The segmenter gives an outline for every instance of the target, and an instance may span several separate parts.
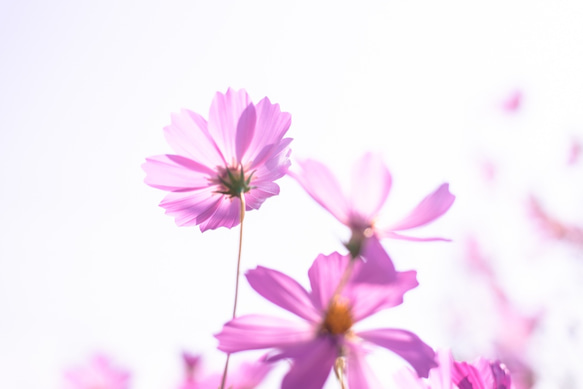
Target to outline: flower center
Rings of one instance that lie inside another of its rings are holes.
[[[335,335],[344,334],[352,327],[353,321],[348,302],[339,298],[334,298],[327,312],[323,323],[322,324],[322,330],[328,333]]]
[[[241,194],[248,192],[252,189],[250,182],[254,172],[251,172],[247,178],[245,175],[245,171],[242,165],[239,166],[223,168],[224,167],[218,167],[218,176],[210,181],[220,186],[216,193],[220,193],[232,197],[241,197]]]

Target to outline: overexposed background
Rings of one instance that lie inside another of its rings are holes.
[[[582,353],[570,340],[563,349],[560,334],[578,308],[573,304],[582,275],[580,250],[543,246],[541,237],[529,228],[522,204],[533,191],[555,212],[572,223],[583,222],[582,169],[565,163],[573,141],[583,136],[583,3],[579,1],[366,1],[362,2],[314,1],[279,2],[271,1],[34,1],[0,3],[0,383],[7,388],[60,388],[62,371],[101,350],[131,371],[134,389],[174,388],[181,376],[181,350],[204,354],[207,371],[221,370],[223,359],[212,336],[230,316],[238,232],[223,229],[202,234],[195,228],[178,228],[157,205],[165,193],[144,185],[141,165],[147,156],[171,152],[161,132],[173,113],[185,107],[207,116],[214,92],[244,87],[255,102],[266,96],[292,114],[293,157],[315,157],[333,166],[340,176],[346,176],[352,162],[367,149],[382,152],[394,176],[386,217],[397,219],[442,182],[448,181],[458,201],[444,218],[416,234],[450,236],[452,243],[385,242],[399,269],[418,269],[421,286],[407,295],[405,304],[370,325],[411,328],[434,347],[452,347],[445,328],[449,319],[447,296],[459,295],[479,306],[480,297],[461,282],[465,274],[456,260],[468,235],[483,237],[515,299],[531,310],[556,304],[558,319],[548,324],[547,335],[558,339],[538,344],[546,357],[533,361],[548,370],[539,387],[555,388]],[[347,232],[305,195],[291,179],[280,179],[281,195],[266,201],[260,211],[247,214],[243,269],[260,264],[284,271],[306,284],[308,268],[317,254],[339,250]],[[282,313],[252,293],[243,280],[239,313]],[[466,341],[480,348],[483,321],[472,316],[477,328]],[[517,90],[523,95],[519,109],[508,111],[502,105]],[[481,175],[487,167],[497,172],[494,189]],[[285,367],[271,378],[274,387]],[[544,345],[557,345],[549,355]]]

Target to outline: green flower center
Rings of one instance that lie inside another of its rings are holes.
[[[211,181],[219,186],[219,188],[216,192],[232,197],[241,197],[242,194],[248,192],[253,188],[250,184],[254,171],[246,177],[244,167],[241,165],[236,167],[226,167],[228,168],[219,167],[218,170],[219,174]]]

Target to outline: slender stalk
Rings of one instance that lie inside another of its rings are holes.
[[[234,303],[233,306],[232,319],[236,319],[236,314],[238,299],[238,295],[240,272],[241,257],[242,251],[243,229],[243,224],[245,213],[245,208],[246,206],[244,194],[242,193],[239,198],[241,202],[240,219],[240,224],[239,241],[237,263]],[[226,381],[227,375],[230,356],[228,352],[223,373],[220,389],[224,389]]]
[[[352,273],[353,267],[354,269],[354,264],[357,259],[355,258],[351,258],[349,263],[345,269],[339,282],[330,300],[329,305],[331,305],[335,300],[342,292],[342,291],[346,285]]]

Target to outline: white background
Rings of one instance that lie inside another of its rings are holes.
[[[447,181],[458,198],[449,215],[416,235],[443,235],[454,239],[454,243],[385,243],[400,269],[418,269],[421,286],[410,293],[404,304],[372,326],[408,326],[434,347],[449,346],[438,321],[448,315],[438,296],[461,276],[454,259],[469,228],[480,237],[496,237],[503,259],[520,257],[532,238],[513,217],[528,192],[536,191],[563,216],[574,222],[583,218],[580,171],[562,171],[571,139],[583,133],[583,3],[575,1],[365,1],[361,3],[332,1],[166,1],[4,1],[0,3],[0,383],[5,388],[59,388],[63,369],[81,362],[95,351],[104,351],[132,372],[133,388],[173,388],[181,377],[180,351],[204,352],[208,372],[221,369],[223,359],[212,336],[230,316],[238,231],[223,229],[202,234],[195,228],[178,228],[157,205],[165,193],[144,185],[141,165],[147,156],[171,152],[161,132],[173,113],[185,107],[207,116],[214,92],[244,87],[256,102],[266,96],[292,114],[293,157],[314,157],[329,163],[340,176],[347,176],[351,162],[367,149],[382,152],[393,174],[393,188],[387,209],[388,218],[397,219],[440,183]],[[258,264],[282,270],[306,284],[306,271],[317,254],[339,250],[347,232],[313,202],[288,178],[280,179],[281,193],[247,218],[243,269],[254,268]],[[506,280],[519,297],[534,307],[539,298],[555,298],[546,289],[582,272],[559,271],[540,282],[509,266]],[[481,162],[491,158],[500,167],[498,199],[486,198],[478,176]],[[254,295],[243,279],[240,313],[263,312],[283,313]],[[515,114],[500,109],[504,100],[516,89],[524,91],[523,107]]]

